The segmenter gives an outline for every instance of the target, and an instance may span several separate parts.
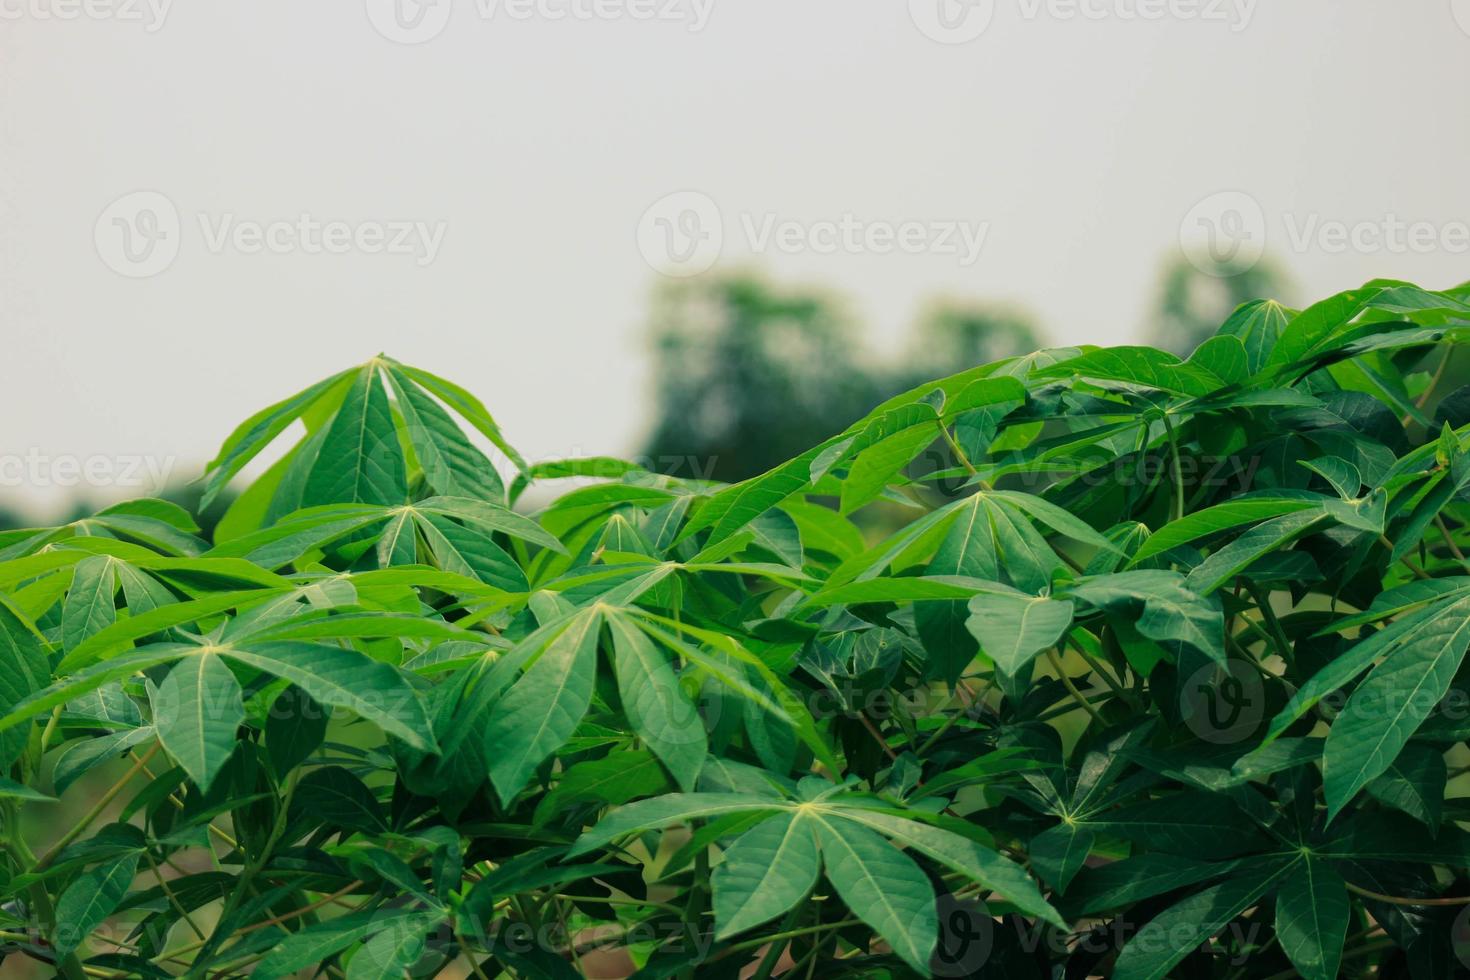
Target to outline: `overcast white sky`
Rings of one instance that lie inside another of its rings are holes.
[[[849,298],[877,352],[896,349],[924,300],[940,293],[1013,301],[1036,313],[1056,343],[1136,341],[1164,257],[1179,247],[1182,224],[1250,237],[1288,266],[1304,299],[1387,274],[1441,288],[1470,278],[1470,124],[1470,0],[968,0],[436,0],[262,0],[224,4],[118,0],[0,0],[0,392],[0,455],[176,457],[178,475],[191,475],[236,422],[268,402],[380,350],[456,379],[481,395],[528,456],[632,452],[648,420],[644,319],[660,250],[692,230],[695,263],[762,268],[779,280],[822,284]],[[56,488],[9,480],[0,495],[35,504]]]

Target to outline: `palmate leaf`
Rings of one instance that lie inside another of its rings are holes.
[[[407,493],[404,457],[395,430],[387,395],[378,379],[377,362],[369,362],[354,379],[338,412],[328,427],[303,490],[302,504],[306,506],[339,503],[397,504],[405,501]]]
[[[979,642],[982,650],[1007,674],[1016,675],[1040,652],[1059,643],[1072,621],[1073,604],[1069,601],[999,592],[981,592],[970,600],[967,627]]]
[[[1332,980],[1338,976],[1351,910],[1346,885],[1342,878],[1327,862],[1307,856],[1296,865],[1282,883],[1276,899],[1276,930],[1282,948],[1304,980]]]
[[[811,821],[820,820],[818,839],[826,849],[822,826],[830,832],[876,832],[900,846],[922,854],[996,892],[1018,908],[1060,926],[1065,924],[1022,868],[997,853],[955,833],[889,812],[885,809],[839,796],[800,803],[760,794],[705,792],[671,794],[629,804],[617,809],[579,837],[568,853],[570,858],[607,845],[624,836],[697,819],[712,819],[738,814],[784,814],[801,817],[807,830]],[[841,788],[827,783],[827,796]]]
[[[693,702],[683,690],[667,660],[644,633],[624,617],[610,615],[607,623],[613,640],[615,670],[622,703],[634,730],[666,766],[681,788],[692,791],[707,754],[707,739],[703,721]]]
[[[879,810],[858,806],[838,806],[837,811],[843,820],[855,822],[879,831],[896,843],[923,853],[943,865],[990,889],[1026,913],[1065,929],[1065,920],[1042,896],[1036,885],[1020,866],[999,854],[955,833]]]
[[[170,604],[117,622],[93,635],[66,654],[56,666],[57,673],[67,673],[109,658],[130,647],[134,641],[174,628],[215,619],[231,609],[245,608],[283,594],[288,590],[284,587],[211,594],[192,601]]]
[[[1293,862],[1281,861],[1238,874],[1183,899],[1147,923],[1124,946],[1115,964],[1113,976],[1119,980],[1162,980],[1169,976],[1174,966],[1202,943],[1260,899],[1270,888],[1284,880],[1292,871]]]
[[[394,928],[398,923],[422,919],[424,913],[408,908],[397,908],[351,913],[312,925],[281,940],[256,967],[252,974],[265,980],[278,980],[306,967],[316,967],[361,939]]]
[[[602,612],[595,607],[570,619],[539,653],[493,709],[484,737],[485,754],[490,761],[490,778],[502,801],[510,801],[525,785],[536,768],[571,737],[590,704],[595,675],[597,643],[602,624]]]
[[[1323,756],[1323,782],[1329,817],[1335,816],[1369,782],[1387,770],[1417,728],[1444,697],[1470,645],[1470,616],[1451,608],[1440,617],[1427,621],[1411,642],[1401,645],[1368,675],[1354,691],[1328,733]]]
[[[154,702],[154,723],[160,741],[201,790],[207,791],[237,745],[237,728],[245,718],[243,692],[233,673],[219,656],[207,651],[183,659],[174,666],[158,686]]]
[[[1287,324],[1296,312],[1273,300],[1252,300],[1238,307],[1220,328],[1219,334],[1234,336],[1241,341],[1247,357],[1246,366],[1250,375],[1259,372],[1271,355],[1276,343]]]
[[[817,882],[820,866],[817,838],[819,823],[798,810],[769,817],[742,835],[725,853],[712,878],[717,938],[724,939],[782,915],[802,899]]]
[[[938,938],[938,921],[932,884],[913,860],[884,841],[878,834],[849,822],[841,824],[821,816],[813,816],[822,848],[827,876],[846,905],[891,946],[896,953],[916,970],[926,972]]]
[[[18,709],[49,683],[50,671],[42,639],[31,622],[11,606],[0,593],[0,765],[8,769],[25,748],[28,738],[25,728],[7,726],[3,723],[20,714]],[[22,717],[16,717],[14,724],[18,725]]]
[[[308,422],[308,436],[273,467],[267,478],[258,482],[230,511],[226,538],[260,526],[271,511],[288,502],[288,510],[317,503],[355,501],[389,504],[406,500],[406,464],[402,444],[411,446],[430,486],[439,492],[504,501],[504,492],[494,467],[467,439],[440,402],[492,441],[521,470],[526,464],[505,439],[484,405],[462,388],[431,373],[381,356],[356,368],[336,374],[256,414],[233,433],[206,468],[204,507],[215,498],[242,468],[298,419]],[[393,389],[398,416],[393,415],[383,382]]]
[[[421,751],[435,751],[435,742],[427,714],[419,697],[398,669],[355,651],[326,645],[296,641],[279,641],[251,645],[249,650],[231,646],[218,648],[218,652],[229,659],[291,682],[320,704],[347,709]]]
[[[53,944],[59,953],[68,954],[77,949],[93,930],[115,911],[122,902],[135,875],[140,855],[135,851],[89,869],[73,881],[62,894],[56,905],[57,933]]]
[[[1232,974],[1447,973],[1455,963],[1442,940],[1470,848],[1449,778],[1458,757],[1470,616],[1470,417],[1452,382],[1470,330],[1470,285],[1439,293],[1381,280],[1298,312],[1269,302],[1247,304],[1187,359],[1137,348],[1042,351],[916,386],[802,456],[724,489],[604,458],[525,465],[474,396],[443,379],[381,356],[260,412],[229,438],[204,479],[214,496],[289,427],[305,434],[241,496],[208,540],[178,504],[132,500],[56,528],[0,532],[0,801],[15,842],[45,830],[7,876],[8,926],[61,974],[327,970],[357,980],[437,968],[451,952],[490,974],[577,976],[569,939],[603,924],[645,976],[750,974],[794,962],[815,974],[948,971],[1166,977],[1194,969]],[[57,833],[55,797],[78,802],[107,764],[120,823]],[[1076,919],[1127,926],[1115,961],[1086,943],[1039,941]],[[564,919],[569,933],[528,954],[512,950],[516,926]],[[910,460],[952,438],[965,454],[950,470],[911,479]],[[120,915],[133,930],[128,949],[83,958],[105,918]],[[535,517],[510,509],[534,481],[601,480],[537,502]],[[951,961],[968,933],[993,927],[983,963]],[[1075,651],[1065,685],[1031,660],[1061,646]],[[484,438],[521,470],[506,493]],[[148,937],[197,932],[202,943],[159,945]],[[1344,949],[1353,922],[1383,927]]]
[[[117,614],[114,598],[117,582],[114,570],[116,559],[100,555],[82,559],[75,567],[72,584],[68,591],[62,613],[62,644],[64,649],[72,650],[84,640],[115,622]]]

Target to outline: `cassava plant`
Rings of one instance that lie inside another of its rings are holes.
[[[1470,388],[1454,388],[1470,326],[1470,286],[1441,292],[1380,280],[1298,311],[1265,300],[1244,305],[1186,360],[1145,347],[1049,349],[918,386],[774,471],[732,486],[675,479],[611,458],[525,462],[474,395],[434,375],[381,355],[260,411],[229,436],[203,477],[208,500],[271,444],[282,454],[235,501],[209,541],[175,505],[138,499],[64,526],[0,534],[0,802],[5,827],[0,929],[6,955],[61,977],[792,977],[1441,978],[1465,971],[1470,807],[1448,786],[1467,771],[1470,730]]]

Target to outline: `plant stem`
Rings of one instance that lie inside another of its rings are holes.
[[[1263,590],[1253,582],[1247,582],[1247,589],[1270,630],[1269,636],[1283,662],[1289,665],[1291,661],[1291,645],[1271,605],[1269,593]]]
[[[1399,559],[1418,579],[1428,579],[1432,577],[1422,568],[1406,555]],[[1395,547],[1392,541],[1387,538],[1386,534],[1380,534],[1378,537],[1379,542],[1389,551],[1390,557],[1393,554]]]
[[[158,864],[149,850],[145,847],[143,854],[152,872],[160,887],[170,902],[179,912],[184,920],[199,939],[205,939],[205,934],[194,920],[188,911],[182,904],[162,874]]]
[[[779,942],[797,937],[860,924],[861,919],[851,918],[832,923],[786,930],[778,933],[734,944],[720,954],[721,958],[734,953],[763,946],[768,943]]]
[[[890,761],[897,762],[899,757],[888,744],[886,740],[870,718],[865,714],[859,711],[859,717],[864,727],[888,757]]]
[[[148,751],[110,788],[104,793],[78,823],[68,831],[47,851],[38,860],[32,870],[39,871],[48,867],[65,848],[84,832],[159,750],[162,744],[155,741]]]
[[[1470,896],[1463,896],[1436,898],[1412,898],[1393,896],[1373,891],[1347,882],[1346,886],[1348,890],[1359,895],[1389,904],[1404,906],[1422,906],[1426,907],[1447,906],[1459,906],[1470,905]]]
[[[1463,564],[1467,562],[1466,556],[1453,540],[1451,533],[1444,521],[1441,515],[1436,515],[1434,520],[1446,544],[1455,558]]]
[[[1178,521],[1184,516],[1185,504],[1182,468],[1176,434],[1167,411],[1163,415],[1163,421],[1170,448],[1172,475],[1175,488],[1173,512],[1173,520]]]
[[[1072,648],[1115,693],[1126,702],[1132,704],[1132,700],[1121,685],[1109,672],[1104,669],[1102,664],[1091,655],[1075,640],[1069,640],[1069,644]]]
[[[771,943],[750,980],[768,980],[790,940]],[[799,915],[806,903],[805,897],[794,905],[783,920],[780,931],[788,931],[793,928]],[[807,890],[807,897],[811,895],[811,889]]]
[[[941,419],[937,421],[939,430],[944,440],[955,457],[971,476],[978,476],[978,471],[953,436],[949,429]],[[987,488],[989,484],[981,484]]]
[[[1106,722],[1092,704],[1076,687],[1066,673],[1060,658],[1055,650],[1047,650],[1048,660],[1059,679],[1077,703],[1081,707],[1100,725],[1106,726]]]

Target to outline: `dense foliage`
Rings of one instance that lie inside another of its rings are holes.
[[[210,498],[289,429],[306,434],[239,496],[208,542],[178,506],[140,499],[63,527],[0,534],[0,789],[6,849],[0,934],[11,956],[52,962],[63,977],[500,976],[540,978],[637,971],[637,976],[1337,977],[1447,977],[1463,966],[1470,810],[1445,788],[1467,765],[1470,621],[1470,390],[1446,384],[1451,347],[1470,336],[1470,292],[1379,281],[1298,312],[1268,301],[1247,304],[1186,360],[1147,347],[1050,349],[919,386],[771,472],[732,486],[680,480],[607,459],[526,463],[473,395],[439,377],[380,356],[253,415],[227,439],[205,477]],[[507,483],[477,446],[483,436],[516,470]],[[938,441],[952,466],[911,468]]]

